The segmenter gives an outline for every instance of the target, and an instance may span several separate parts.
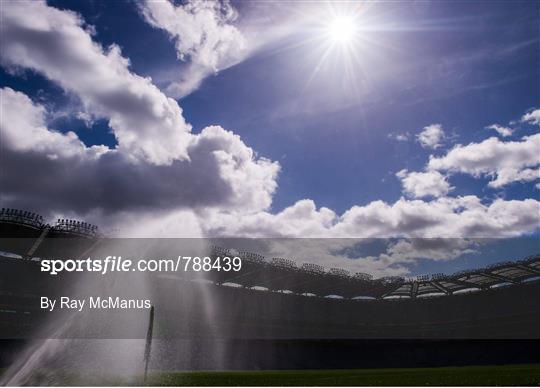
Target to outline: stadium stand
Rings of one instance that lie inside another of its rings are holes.
[[[209,254],[213,257],[242,257],[242,269],[238,272],[210,271],[202,275],[189,272],[147,274],[148,286],[155,299],[157,336],[171,343],[178,340],[179,346],[169,346],[171,368],[203,369],[222,368],[232,369],[321,368],[457,365],[492,363],[539,362],[540,324],[540,255],[450,274],[425,275],[410,279],[397,276],[377,278],[365,273],[352,274],[341,268],[327,268],[311,263],[300,264],[289,258],[267,258],[259,254],[214,246]],[[45,223],[39,215],[21,210],[1,209],[0,219],[0,345],[0,364],[9,356],[9,346],[17,347],[34,337],[51,315],[39,308],[40,295],[59,296],[75,284],[94,284],[83,281],[85,274],[60,274],[51,281],[50,275],[40,272],[39,261],[44,258],[80,257],[105,240],[96,227],[80,221],[59,220],[52,225]],[[142,338],[127,327],[116,326],[119,332],[97,319],[95,330],[74,335],[83,338]],[[222,358],[213,360],[213,354],[226,354],[226,364]],[[199,350],[194,354],[185,352],[186,347]],[[107,282],[107,277],[98,277],[99,281]]]

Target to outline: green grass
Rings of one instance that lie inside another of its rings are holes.
[[[481,366],[430,368],[404,368],[337,370],[297,370],[275,371],[238,371],[216,372],[157,372],[150,374],[146,385],[165,386],[487,386],[540,386],[540,364],[529,365]],[[33,382],[39,385],[129,385],[142,383],[142,379],[127,381],[119,379],[94,376],[85,378],[74,373],[56,373],[49,370],[45,375],[52,373],[56,377],[52,380],[38,378]]]
[[[397,386],[483,386],[487,385],[502,386],[515,385],[540,386],[540,365],[508,365],[504,366],[485,366],[463,367],[381,369],[331,370],[299,370],[277,371],[199,372],[154,373],[148,379],[148,385],[172,386],[176,385],[187,386]]]

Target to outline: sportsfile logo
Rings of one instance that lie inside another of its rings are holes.
[[[134,260],[117,256],[108,256],[103,259],[95,259],[91,258],[81,259],[68,259],[64,260],[56,259],[44,259],[40,261],[41,272],[46,272],[52,275],[56,275],[62,272],[95,272],[103,275],[116,272],[191,272],[208,272],[212,271],[223,272],[239,272],[242,268],[242,259],[239,257],[217,257],[179,256],[175,259],[168,258],[154,259],[140,259]]]

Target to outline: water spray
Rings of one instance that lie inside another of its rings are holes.
[[[150,311],[148,329],[146,337],[146,341],[144,355],[145,368],[144,373],[144,382],[146,383],[147,379],[149,360],[150,362],[151,352],[152,338],[153,334],[154,312],[154,306],[151,306]]]

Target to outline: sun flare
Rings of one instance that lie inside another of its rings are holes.
[[[357,33],[357,27],[354,18],[346,17],[336,17],[328,24],[327,29],[327,33],[330,39],[334,42],[348,43],[353,40]]]

